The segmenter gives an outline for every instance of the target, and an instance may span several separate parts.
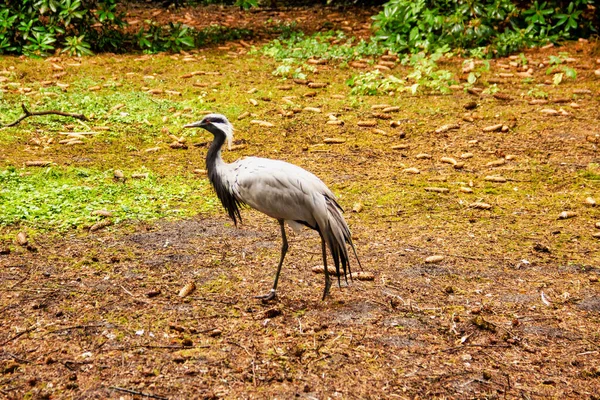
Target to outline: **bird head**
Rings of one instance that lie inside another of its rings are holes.
[[[190,124],[184,125],[184,128],[202,128],[210,132],[215,136],[217,135],[224,134],[228,144],[228,148],[230,149],[233,138],[233,126],[224,115],[218,114],[207,114],[201,121],[198,121]]]

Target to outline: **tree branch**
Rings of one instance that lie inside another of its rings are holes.
[[[86,121],[90,121],[85,115],[81,114],[76,114],[53,110],[34,112],[29,111],[26,107],[25,104],[21,104],[24,114],[12,123],[8,124],[4,124],[3,127],[10,127],[14,126],[18,124],[23,120],[31,116],[53,115],[57,115],[71,117]]]

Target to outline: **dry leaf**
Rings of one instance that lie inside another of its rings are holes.
[[[496,160],[486,163],[486,167],[496,167],[501,166],[506,164],[506,160],[504,158]]]
[[[545,295],[543,291],[540,292],[541,300],[546,306],[551,306],[551,302],[550,301]]]
[[[193,281],[188,283],[183,287],[182,287],[178,294],[179,297],[185,297],[192,293],[196,288],[195,281],[194,283]]]
[[[440,255],[432,255],[434,256],[430,256],[425,259],[425,263],[429,263],[430,264],[434,263],[438,263],[444,260],[444,256]]]
[[[507,179],[501,176],[497,176],[497,175],[495,176],[487,176],[483,179],[486,181],[494,182],[499,183],[503,183],[507,181]]]
[[[482,202],[474,202],[476,203],[472,203],[471,206],[472,208],[481,209],[487,210],[492,208],[492,205]],[[466,189],[468,189],[467,187]]]
[[[429,192],[444,193],[448,193],[449,191],[449,189],[448,188],[432,187],[425,187],[424,190]]]
[[[35,161],[27,161],[25,162],[25,166],[32,167],[44,167],[49,165],[53,163],[50,161],[45,161],[37,160]]]
[[[105,219],[91,226],[89,230],[91,231],[89,232],[94,232],[109,226],[112,225],[112,221],[107,219]]]
[[[457,165],[457,161],[453,158],[449,157],[441,157],[440,161],[443,163],[446,163],[451,164],[455,166]]]
[[[345,143],[346,141],[346,139],[342,138],[325,138],[324,141],[324,143],[329,144],[338,144]]]
[[[443,133],[448,131],[451,130],[459,129],[461,125],[457,124],[446,124],[435,130],[435,133]]]
[[[542,109],[540,112],[547,115],[560,115],[559,111],[552,109]]]
[[[351,274],[351,279],[356,279],[362,281],[373,281],[374,279],[374,274],[370,272],[364,271],[358,271],[360,272],[355,272]]]
[[[577,216],[577,213],[573,211],[564,211],[559,214],[558,219],[569,219]]]
[[[322,112],[320,108],[314,107],[306,107],[302,110],[304,111],[316,113],[320,113]]]
[[[26,232],[22,231],[18,233],[16,237],[17,244],[22,245],[20,246],[25,246],[28,244],[28,240]]]
[[[251,120],[250,122],[251,124],[255,124],[264,127],[272,127],[275,126],[271,123],[266,121],[260,120]]]
[[[317,265],[319,266],[315,266],[310,270],[315,273],[324,273],[325,270],[323,265]],[[338,276],[337,271],[336,273],[335,267],[331,266],[327,266],[329,267],[327,268],[330,275],[334,276]]]
[[[92,217],[93,216],[95,215],[105,217],[109,217],[113,216],[113,213],[107,210],[95,210],[91,212]]]
[[[498,131],[502,129],[503,124],[496,124],[494,125],[488,126],[484,128],[483,129],[484,132],[491,132]]]
[[[360,213],[363,209],[364,207],[362,203],[358,202],[353,205],[352,211],[356,213]]]

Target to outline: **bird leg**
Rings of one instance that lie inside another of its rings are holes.
[[[288,244],[286,236],[285,229],[284,220],[278,220],[281,229],[282,241],[281,255],[274,282],[273,287],[268,294],[256,296],[254,298],[261,299],[264,301],[273,300],[276,296],[276,290],[283,262],[288,249]]]
[[[322,249],[323,263],[324,267],[325,281],[325,286],[323,295],[322,300],[325,300],[331,286],[331,282],[327,265],[327,261],[326,246],[325,241],[322,235],[321,234]]]

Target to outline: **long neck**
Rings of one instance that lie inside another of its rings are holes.
[[[221,156],[221,150],[226,138],[224,133],[220,131],[212,132],[214,135],[214,139],[211,144],[208,151],[206,158],[206,165],[209,177],[214,186],[213,176],[216,175],[219,168],[224,162]]]
[[[228,168],[224,168],[226,165],[221,156],[221,150],[226,138],[224,133],[219,130],[211,131],[214,135],[214,139],[209,148],[206,158],[206,165],[209,179],[218,197],[229,216],[233,221],[236,226],[238,219],[241,221],[240,209],[241,203],[232,192],[231,188],[226,176],[229,172]]]

